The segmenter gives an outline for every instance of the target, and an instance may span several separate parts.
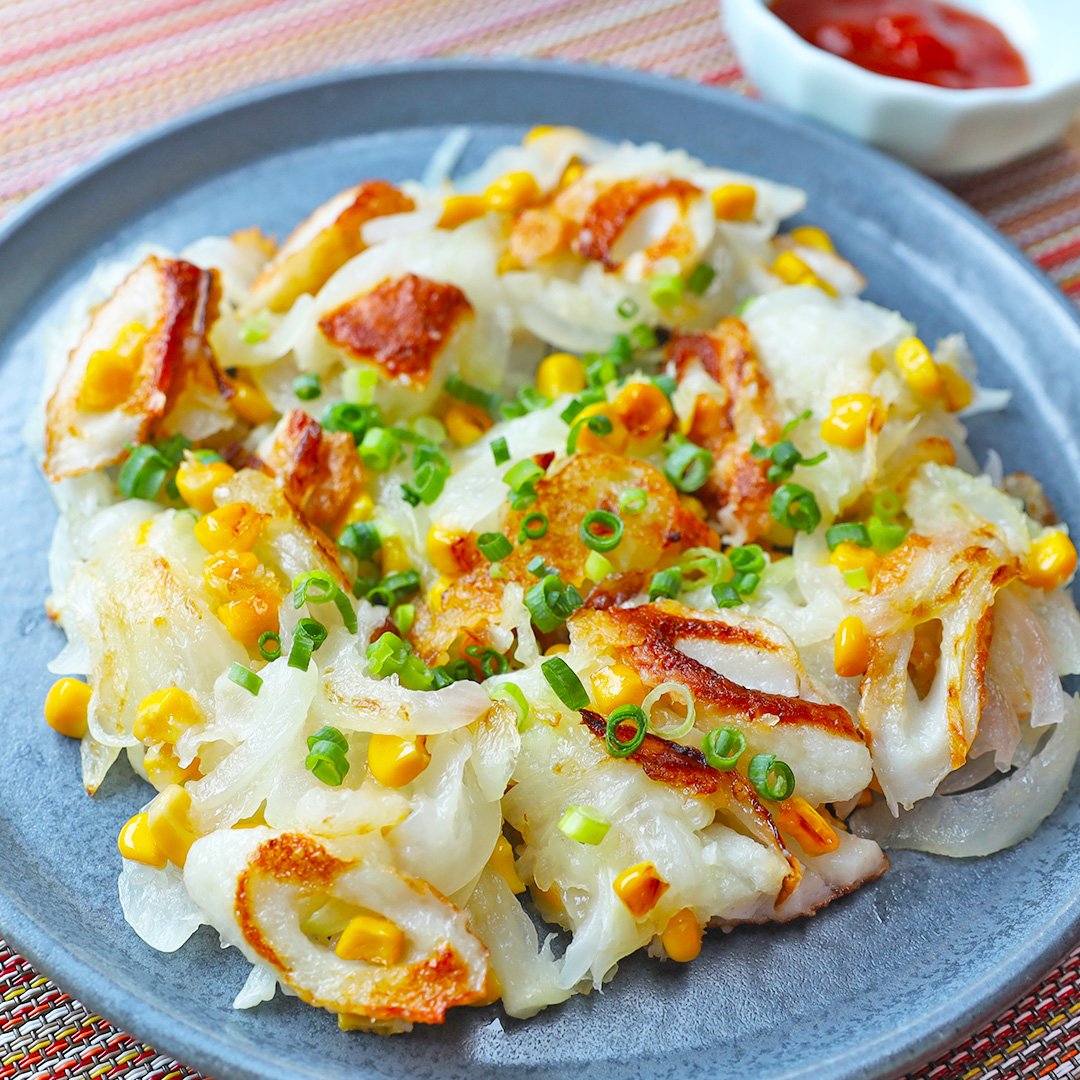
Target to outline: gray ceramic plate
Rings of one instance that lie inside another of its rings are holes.
[[[802,186],[810,192],[810,220],[827,228],[870,280],[869,296],[916,318],[926,337],[962,329],[974,348],[985,384],[1012,388],[1014,401],[1005,414],[972,424],[976,453],[996,445],[1008,467],[1042,476],[1065,519],[1080,523],[1080,490],[1075,417],[1080,400],[1080,324],[1064,300],[1028,263],[948,194],[884,158],[785,113],[698,86],[628,73],[539,63],[416,63],[259,91],[164,129],[103,160],[33,202],[0,234],[0,476],[11,515],[0,520],[4,690],[0,791],[0,932],[68,990],[127,1030],[221,1080],[395,1077],[495,1078],[802,1078],[822,1080],[888,1077],[941,1049],[1017,995],[1070,946],[1080,926],[1080,805],[1076,785],[1034,839],[992,858],[964,862],[900,852],[886,877],[807,921],[709,936],[700,959],[683,968],[630,957],[607,989],[519,1023],[491,1008],[458,1011],[443,1027],[388,1040],[338,1033],[332,1018],[287,998],[242,1014],[229,1008],[247,966],[204,928],[175,957],[154,953],[125,926],[117,899],[116,833],[145,797],[141,785],[119,766],[92,805],[80,789],[76,746],[44,728],[40,707],[51,679],[44,667],[62,642],[45,617],[46,551],[55,516],[47,493],[19,439],[20,427],[39,390],[41,337],[63,312],[67,293],[99,261],[146,239],[172,246],[255,223],[280,236],[324,198],[365,176],[416,177],[451,124],[473,126],[464,168],[537,122],[573,123],[605,136],[664,142],[721,163]]]

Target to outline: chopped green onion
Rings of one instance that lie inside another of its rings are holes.
[[[812,416],[812,410],[808,409],[795,417],[786,424],[782,431],[782,438],[786,438],[786,436],[798,426]]]
[[[752,303],[760,297],[756,294],[747,297],[741,301],[735,310],[735,316],[740,318],[745,314]]]
[[[488,678],[508,672],[510,667],[508,659],[496,650],[486,646],[472,645],[466,647],[465,652],[479,662],[481,671],[485,678]]]
[[[243,665],[234,661],[228,673],[228,678],[235,683],[250,692],[253,696],[257,696],[262,685],[263,681],[259,676]]]
[[[590,552],[585,564],[586,577],[593,582],[599,582],[614,572],[613,564],[596,550]]]
[[[632,345],[629,337],[623,334],[616,334],[608,350],[607,357],[619,364],[624,364],[629,363],[632,359]]]
[[[328,571],[311,571],[296,577],[293,582],[294,607],[299,608],[306,603],[320,604],[332,602],[336,607],[347,630],[351,633],[357,633],[357,616],[351,602]]]
[[[760,582],[760,574],[755,572],[741,572],[736,574],[731,583],[736,592],[743,596],[751,595],[757,588]]]
[[[164,486],[169,497],[178,497],[174,481],[170,476],[183,459],[183,453],[191,447],[190,441],[181,434],[158,441],[157,445],[145,444],[133,448],[129,446],[130,455],[121,468],[118,478],[118,489],[124,497],[151,500],[156,499]]]
[[[392,614],[392,619],[400,634],[406,634],[411,628],[415,620],[416,610],[413,604],[402,603],[395,607]]]
[[[329,786],[340,786],[350,767],[346,754],[349,748],[347,738],[337,729],[329,726],[325,726],[306,739],[309,752],[305,760],[305,765],[320,781]]]
[[[862,547],[871,547],[871,538],[866,526],[857,522],[850,522],[833,525],[826,531],[825,538],[830,552],[835,550],[842,543],[852,543]]]
[[[572,711],[579,711],[588,705],[589,697],[577,675],[560,655],[542,661],[541,668],[544,678],[566,708]]]
[[[683,298],[683,283],[681,278],[675,275],[660,274],[652,276],[649,280],[650,298],[655,306],[662,309],[670,309],[679,304]]]
[[[665,373],[661,373],[652,377],[652,383],[666,395],[670,399],[676,390],[678,385],[675,379],[671,376]]]
[[[510,455],[505,437],[500,437],[492,441],[490,445],[496,467],[509,461]]]
[[[774,492],[770,506],[770,516],[782,525],[797,531],[812,533],[821,522],[821,512],[815,497],[809,490],[794,483],[785,483]]]
[[[718,608],[730,608],[740,606],[745,602],[732,583],[721,583],[713,586],[711,591]]]
[[[330,431],[345,431],[351,434],[355,443],[359,444],[369,428],[382,426],[382,413],[380,407],[374,404],[357,404],[350,402],[343,402],[329,408],[323,415],[321,422],[323,428]]]
[[[374,389],[377,385],[379,380],[378,372],[371,368],[351,366],[342,373],[342,389],[344,398],[349,402],[359,405],[371,405],[374,395]]]
[[[686,287],[689,291],[697,295],[703,295],[716,276],[715,268],[703,262],[696,265],[687,278]]]
[[[827,452],[823,451],[814,457],[807,459],[789,439],[783,439],[770,447],[763,446],[755,440],[749,449],[753,457],[759,460],[768,460],[772,462],[766,473],[766,478],[769,483],[779,483],[790,479],[796,466],[810,467],[819,464],[827,458]],[[793,426],[798,424],[809,412],[788,423],[785,429],[785,433]]]
[[[570,838],[581,843],[595,846],[601,843],[611,828],[611,823],[596,809],[587,805],[572,804],[565,810],[558,823],[558,828]]]
[[[425,414],[417,417],[410,421],[410,428],[415,434],[428,441],[437,445],[445,441],[448,437],[448,433],[443,423],[435,417]]]
[[[697,547],[685,551],[678,562],[684,578],[689,574],[701,574],[700,578],[694,580],[689,587],[698,587],[711,586],[723,580],[730,580],[733,573],[731,561],[723,554],[708,547]]]
[[[760,753],[751,758],[746,774],[760,797],[772,801],[782,801],[791,796],[795,788],[795,779],[791,768],[772,754]]]
[[[871,583],[867,570],[861,567],[844,571],[843,575],[846,583],[850,588],[864,591],[870,589]]]
[[[907,527],[893,522],[882,522],[877,516],[871,516],[868,520],[866,527],[871,546],[880,554],[887,554],[897,548],[903,542],[907,535]]]
[[[531,459],[527,458],[518,462],[504,474],[503,479],[512,492],[519,492],[526,484],[531,484],[544,476],[544,469]]]
[[[625,297],[618,305],[616,309],[618,314],[623,318],[628,319],[632,318],[639,312],[639,306],[636,301],[629,297]]]
[[[768,564],[762,548],[754,543],[746,546],[730,548],[726,554],[732,566],[736,571],[757,572],[763,571]]]
[[[388,429],[381,427],[372,427],[365,432],[358,446],[359,455],[365,464],[378,471],[384,471],[392,465],[400,452],[400,442]]]
[[[663,682],[647,694],[641,706],[648,719],[648,725],[657,734],[668,739],[681,739],[693,728],[696,717],[696,709],[692,695],[687,687],[677,682]],[[655,723],[652,712],[653,707],[660,704],[662,698],[668,695],[680,699],[685,709],[685,717],[681,719],[677,725],[671,728],[662,728]]]
[[[618,361],[612,356],[597,356],[593,354],[586,354],[585,359],[589,361],[586,367],[586,377],[588,386],[596,388],[602,387],[618,378]]]
[[[478,537],[477,542],[478,549],[490,562],[495,563],[512,553],[513,545],[507,537],[501,533],[495,532],[485,532]]]
[[[272,631],[268,631],[261,634],[258,640],[258,647],[260,654],[264,660],[273,661],[281,656],[281,640],[278,633]],[[272,648],[267,648],[267,642],[273,642]]]
[[[438,689],[457,681],[479,681],[476,672],[472,665],[465,658],[459,658],[435,669],[433,689]]]
[[[545,513],[533,511],[526,515],[522,520],[518,540],[518,544],[527,540],[538,540],[545,536],[548,530],[548,519]]]
[[[448,378],[444,386],[444,390],[447,394],[474,406],[481,408],[493,414],[498,410],[500,399],[498,395],[471,384],[462,379],[455,373]]]
[[[319,621],[309,618],[304,618],[299,620],[294,633],[294,638],[287,662],[289,666],[303,671],[307,671],[312,653],[318,650],[327,638],[327,630]]]
[[[734,769],[739,759],[746,749],[747,745],[744,733],[733,727],[721,727],[710,730],[703,738],[701,748],[708,765],[719,771],[729,771]]]
[[[535,487],[531,484],[526,484],[510,497],[509,501],[511,509],[517,512],[525,509],[536,501],[538,497]]]
[[[316,399],[321,396],[322,392],[321,378],[316,374],[302,374],[293,379],[293,391],[296,397],[304,402]]]
[[[391,607],[401,599],[417,590],[420,584],[420,576],[416,570],[411,569],[392,573],[381,579],[377,585],[369,590],[367,596],[369,603]]]
[[[239,336],[241,340],[247,344],[255,344],[266,339],[271,334],[271,326],[269,316],[266,311],[261,311],[246,319],[240,327]]]
[[[489,568],[489,576],[493,579],[503,579],[507,577],[507,572],[500,562],[497,561],[492,563]]]
[[[647,729],[647,719],[644,710],[639,706],[632,704],[625,704],[613,710],[607,720],[605,735],[605,745],[610,756],[618,758],[629,757],[643,744]],[[625,743],[618,736],[618,726],[625,721],[633,721],[636,726],[635,734]]]
[[[633,327],[629,335],[634,346],[639,350],[646,351],[657,348],[659,343],[655,332],[652,327],[642,323]]]
[[[541,633],[551,632],[564,623],[582,604],[582,599],[577,589],[572,585],[566,585],[556,574],[547,574],[537,584],[530,587],[525,593],[524,601],[529,611],[533,622]]]
[[[648,598],[651,603],[660,598],[676,599],[681,590],[682,584],[682,575],[678,567],[673,567],[658,572],[652,577],[648,591]]]
[[[550,575],[558,576],[560,572],[558,569],[547,565],[542,556],[538,555],[530,559],[526,566],[526,570],[534,576],[541,578]]]
[[[527,699],[519,686],[511,682],[504,682],[488,690],[489,696],[492,700],[508,700],[512,702],[518,713],[518,730],[523,730],[529,718],[530,708]]]
[[[643,489],[636,487],[624,489],[620,494],[618,502],[620,511],[625,514],[633,516],[639,514],[644,511],[648,503],[648,495]]]
[[[579,528],[579,535],[583,543],[592,550],[604,553],[614,550],[620,543],[624,532],[624,525],[620,518],[610,511],[592,510],[585,515]],[[603,531],[599,534],[594,530],[598,527]]]
[[[371,559],[381,546],[381,538],[375,525],[370,522],[358,522],[347,526],[342,532],[338,540],[338,545],[351,552],[361,562]]]
[[[220,463],[224,461],[223,457],[215,451],[208,449],[197,449],[192,452],[194,457],[202,464],[207,465],[214,463]]]
[[[884,521],[888,521],[896,517],[902,511],[902,500],[898,493],[891,489],[884,489],[875,495],[873,503],[873,515]]]
[[[415,506],[420,502],[431,506],[443,491],[446,480],[450,474],[450,466],[434,460],[423,460],[415,471],[413,485],[402,484],[403,495]],[[418,502],[413,502],[411,497],[415,497]]]
[[[690,493],[699,489],[707,481],[713,465],[713,456],[708,450],[680,437],[669,454],[664,466],[664,474],[674,487],[681,492]]]
[[[307,745],[310,750],[319,742],[324,741],[328,741],[335,745],[344,752],[349,751],[349,746],[347,738],[337,729],[331,726],[325,726],[314,734],[307,737]]]
[[[611,434],[613,427],[611,419],[600,413],[575,421],[568,436],[566,454],[570,455],[575,454],[579,435],[582,427],[586,426],[596,435],[601,437]]]

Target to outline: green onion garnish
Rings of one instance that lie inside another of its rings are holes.
[[[471,645],[466,647],[465,652],[479,662],[480,668],[484,677],[488,678],[508,672],[510,668],[508,658],[493,648],[485,646]]]
[[[721,583],[713,586],[711,591],[718,608],[730,608],[739,606],[745,602],[732,583]]]
[[[578,676],[562,657],[556,656],[542,661],[541,669],[546,681],[566,708],[572,711],[578,711],[588,706],[589,698]]]
[[[549,566],[544,560],[542,556],[538,555],[530,559],[526,566],[526,570],[534,576],[541,578],[550,575],[558,576],[560,572],[557,568]]]
[[[178,497],[174,481],[170,475],[182,461],[184,451],[190,449],[191,442],[181,434],[160,441],[156,444],[145,444],[133,448],[129,447],[130,455],[121,468],[117,483],[119,492],[126,497],[150,500],[156,499],[164,486],[169,497]]]
[[[246,319],[240,327],[239,336],[241,340],[247,344],[255,344],[264,340],[270,335],[271,327],[269,316],[266,311],[261,311]]]
[[[742,732],[733,727],[720,727],[709,731],[703,738],[701,748],[708,765],[719,771],[729,771],[734,769],[739,759],[746,749],[747,745],[745,737]]]
[[[871,539],[867,526],[857,522],[835,524],[826,531],[825,538],[830,551],[834,551],[837,546],[842,543],[852,543],[862,547],[871,547]]]
[[[556,574],[548,574],[525,592],[524,601],[529,610],[533,622],[541,633],[551,632],[564,623],[581,605],[583,601],[579,592],[573,585],[566,585]]]
[[[882,522],[877,516],[871,516],[867,522],[867,531],[871,546],[880,554],[887,554],[899,546],[907,536],[907,527],[893,522]]]
[[[458,681],[478,681],[478,677],[474,668],[465,658],[459,658],[435,669],[433,673],[433,682],[432,689],[438,689]],[[418,659],[410,658],[418,664]]]
[[[648,591],[648,598],[651,603],[660,598],[676,599],[682,587],[682,575],[678,567],[671,567],[665,570],[657,572],[651,580]]]
[[[447,394],[474,406],[481,408],[492,414],[496,414],[501,400],[499,395],[468,383],[455,373],[448,378],[444,386],[444,390]]]
[[[208,449],[199,449],[192,451],[193,455],[201,464],[208,465],[214,463],[219,463],[224,461],[223,457],[215,451]]]
[[[785,483],[775,491],[770,504],[770,516],[780,524],[797,531],[812,533],[821,522],[821,512],[815,497],[809,490],[794,483]]]
[[[257,696],[262,685],[263,681],[259,676],[243,665],[234,661],[228,673],[229,679],[250,692],[253,696]]]
[[[674,487],[681,492],[688,493],[698,490],[707,480],[713,466],[713,456],[709,451],[680,436],[676,439],[664,465],[664,474]]]
[[[400,452],[400,442],[389,429],[382,427],[372,427],[365,432],[358,446],[360,457],[365,464],[378,471],[384,471],[392,465]]]
[[[572,804],[565,810],[558,823],[558,827],[565,835],[578,842],[594,846],[600,844],[611,828],[611,823],[596,809],[587,805]]]
[[[544,471],[537,463],[530,459],[523,459],[515,464],[504,474],[503,479],[511,491],[517,492],[522,489],[525,485],[533,483],[544,476]]]
[[[367,598],[371,604],[391,607],[406,596],[416,591],[420,584],[420,577],[418,571],[411,569],[392,573],[381,579],[378,584],[368,591]]]
[[[350,402],[344,402],[333,406],[324,413],[320,422],[323,428],[330,431],[346,431],[352,435],[355,443],[360,443],[368,429],[382,425],[382,413],[380,407],[374,404],[357,404]]]
[[[665,373],[661,373],[652,377],[651,381],[658,388],[670,399],[676,390],[678,385],[675,378]]]
[[[597,356],[593,354],[586,354],[585,359],[589,361],[586,367],[587,386],[597,388],[602,387],[618,378],[618,360],[611,356]]]
[[[614,572],[613,564],[596,550],[590,552],[585,564],[586,577],[593,582],[599,582]]]
[[[281,640],[278,633],[272,631],[268,631],[261,634],[258,640],[258,647],[260,654],[264,660],[273,661],[281,656]],[[268,643],[273,643],[268,649],[267,645]]]
[[[323,783],[329,786],[340,786],[350,767],[346,756],[349,746],[347,739],[337,728],[325,726],[314,734],[308,737],[307,742],[309,752],[305,760],[305,767],[309,770]]]
[[[700,574],[700,578],[696,578],[686,586],[695,588],[715,585],[723,580],[730,580],[733,575],[732,563],[727,556],[713,549],[704,547],[697,547],[688,550],[681,555],[679,563],[684,579],[691,574]]]
[[[506,682],[491,688],[488,692],[491,700],[508,700],[512,702],[518,713],[518,730],[523,730],[528,720],[530,709],[527,699],[519,686],[511,682]]]
[[[634,753],[643,743],[647,728],[647,720],[644,710],[639,706],[632,704],[625,704],[614,709],[608,717],[605,734],[605,744],[610,757],[625,758]],[[631,739],[625,742],[621,741],[618,735],[618,725],[625,721],[633,721],[636,725],[636,730]]]
[[[440,444],[448,439],[448,434],[444,424],[436,418],[427,414],[423,414],[413,419],[410,423],[411,430],[424,439],[435,444]]]
[[[643,323],[633,327],[629,335],[634,346],[639,350],[646,351],[657,348],[659,343],[657,336],[653,328]]]
[[[347,526],[342,532],[337,544],[349,551],[361,562],[371,559],[381,546],[381,538],[375,525],[370,522],[358,522]]]
[[[518,544],[527,540],[537,540],[545,536],[548,530],[548,519],[545,513],[533,511],[526,515],[522,520],[518,540]]]
[[[416,656],[411,655],[411,646],[397,634],[387,631],[367,646],[366,655],[372,675],[382,678],[397,674],[402,687],[413,690],[431,690],[440,685],[447,685],[456,679],[445,674],[442,680],[437,680],[434,673]],[[460,660],[469,673],[460,675],[461,678],[474,678],[475,674],[467,661]]]
[[[754,294],[743,299],[736,308],[734,313],[736,317],[741,318],[746,312],[751,304],[758,298],[758,294]]]
[[[579,535],[583,543],[592,550],[604,553],[611,551],[619,545],[624,532],[624,525],[620,518],[610,511],[592,510],[585,515],[579,528]],[[601,531],[597,532],[598,527]]]
[[[322,392],[321,378],[316,374],[302,374],[293,379],[293,391],[296,397],[304,402],[316,399],[321,396]]]
[[[679,304],[683,298],[683,283],[681,278],[675,275],[661,274],[652,276],[649,280],[650,298],[655,306],[662,309],[670,309]]]
[[[320,604],[332,602],[336,607],[347,630],[351,633],[357,633],[357,617],[351,602],[328,571],[311,571],[294,578],[293,585],[294,606],[299,609],[306,603]]]
[[[495,563],[512,553],[513,545],[507,537],[501,533],[495,532],[485,532],[478,537],[477,542],[478,549],[490,562]]]
[[[490,445],[496,467],[509,461],[510,455],[505,437],[500,437],[492,441]]]
[[[603,437],[612,433],[613,427],[611,419],[604,414],[594,414],[594,415],[575,421],[568,436],[566,454],[571,455],[575,453],[579,434],[582,427],[587,426],[595,435]]]
[[[642,488],[633,487],[625,489],[620,493],[618,502],[620,511],[625,514],[631,516],[639,514],[644,511],[648,503],[648,495]]]
[[[299,620],[294,633],[294,639],[288,658],[288,665],[303,671],[307,671],[312,653],[317,650],[325,641],[327,637],[327,628],[317,620],[309,618],[304,618]]]
[[[753,457],[759,460],[768,460],[772,462],[766,473],[766,479],[771,483],[779,483],[787,480],[791,477],[796,466],[810,467],[819,464],[827,458],[827,452],[823,451],[812,458],[805,458],[795,445],[788,439],[783,439],[771,447],[762,446],[755,440],[749,449]],[[809,414],[805,413],[788,424],[784,432],[801,421]]]
[[[686,288],[696,295],[702,295],[708,288],[716,276],[715,268],[703,262],[696,265],[689,275],[686,282]]]
[[[795,787],[795,779],[791,768],[771,754],[760,753],[751,758],[747,771],[748,778],[760,797],[772,801],[782,801],[791,796]]]
[[[873,503],[873,515],[884,521],[888,521],[896,517],[902,509],[902,500],[898,493],[891,489],[884,489],[875,495]]]
[[[623,318],[628,319],[632,318],[638,313],[639,307],[636,301],[629,297],[625,297],[618,305],[616,309],[618,314]]]
[[[623,334],[615,334],[606,356],[618,364],[624,364],[629,363],[632,359],[632,345],[629,337]]]
[[[843,575],[846,583],[850,588],[863,591],[868,590],[872,584],[866,569],[861,567],[844,571]]]
[[[414,604],[407,604],[403,603],[396,606],[393,611],[392,616],[393,621],[400,634],[406,634],[411,628],[415,620],[416,610]]]

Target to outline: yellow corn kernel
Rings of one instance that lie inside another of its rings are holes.
[[[536,125],[526,134],[522,140],[522,145],[528,145],[540,138],[554,131],[555,129],[554,125]]]
[[[567,655],[570,650],[569,644],[563,643],[555,643],[547,648],[544,653],[545,656]]]
[[[585,165],[575,156],[568,163],[564,169],[556,188],[560,191],[565,189],[577,181],[585,171]]]
[[[45,719],[49,726],[59,733],[72,738],[81,738],[86,734],[88,707],[92,692],[90,685],[73,678],[63,678],[54,683],[46,697],[44,708]]]
[[[821,437],[826,443],[853,450],[862,447],[865,442],[868,430],[872,427],[881,406],[880,400],[869,394],[852,394],[833,398],[830,415],[822,422],[820,431]]]
[[[938,365],[938,371],[942,382],[944,401],[946,409],[951,412],[956,412],[968,407],[972,402],[974,394],[971,384],[954,368],[947,364]]]
[[[834,669],[838,675],[847,678],[864,675],[869,662],[869,636],[861,619],[856,616],[848,616],[841,621],[836,632],[834,647]]]
[[[208,513],[196,522],[194,529],[196,538],[205,550],[213,554],[229,549],[241,552],[250,550],[259,538],[264,518],[251,504],[244,502],[232,502],[224,505]]]
[[[526,887],[517,874],[515,866],[513,850],[509,842],[505,837],[500,835],[489,861],[489,865],[502,877],[515,895],[524,892]]]
[[[149,831],[158,849],[179,868],[183,868],[190,848],[197,838],[190,819],[191,798],[184,788],[177,784],[172,784],[159,793],[148,808],[147,815]]]
[[[878,568],[879,556],[870,548],[863,547],[854,543],[845,541],[837,545],[830,556],[830,563],[845,573],[852,570],[864,570],[871,579]]]
[[[379,783],[386,787],[397,788],[409,784],[426,769],[431,759],[422,735],[415,740],[406,740],[393,735],[373,734],[369,743],[367,765],[370,775]]]
[[[904,340],[896,348],[894,356],[898,368],[913,391],[921,397],[930,398],[939,396],[944,388],[940,370],[923,342],[919,338],[912,337]]]
[[[708,520],[708,511],[704,504],[699,499],[692,495],[680,493],[679,497],[679,501],[682,508],[690,512],[703,521]]]
[[[454,582],[449,578],[441,577],[428,592],[427,602],[432,611],[437,613],[443,610],[443,595]]]
[[[515,255],[508,251],[501,254],[498,258],[496,264],[496,273],[501,276],[507,273],[523,269],[521,262]]]
[[[467,222],[483,216],[488,212],[487,200],[483,196],[471,195],[455,195],[446,199],[437,227],[443,229],[453,229]]]
[[[481,409],[465,402],[455,401],[447,408],[443,421],[451,438],[460,446],[469,445],[481,437],[492,425],[492,419]]]
[[[575,425],[586,418],[597,415],[605,415],[612,423],[612,431],[605,435],[599,435],[593,432],[587,424],[582,423],[578,429],[576,451],[582,453],[606,453],[621,454],[625,452],[629,439],[629,433],[617,413],[613,403],[599,402],[582,410],[574,420]]]
[[[652,862],[643,862],[630,867],[619,874],[613,883],[613,888],[616,894],[635,919],[642,918],[652,911],[670,885],[659,876]]]
[[[775,817],[776,823],[780,830],[792,837],[798,842],[808,856],[814,857],[836,850],[839,845],[837,833],[830,823],[813,807],[803,798],[796,796],[783,801]]]
[[[199,706],[189,693],[177,687],[167,687],[152,693],[143,699],[138,706],[133,726],[133,734],[141,743],[175,743],[182,733],[190,727],[203,722],[205,718]]]
[[[232,380],[231,385],[234,392],[229,401],[230,408],[242,419],[255,426],[269,422],[276,414],[276,410],[262,391],[252,384],[241,380]]]
[[[151,784],[159,791],[173,784],[182,785],[190,781],[198,780],[202,777],[200,761],[197,756],[187,767],[181,767],[174,748],[168,743],[149,747],[144,754],[143,767]]]
[[[213,494],[217,487],[229,481],[235,474],[235,470],[225,462],[200,463],[189,451],[177,471],[176,482],[181,498],[194,509],[202,513],[212,511],[215,505]]]
[[[338,958],[351,961],[361,960],[371,964],[390,966],[397,964],[403,955],[405,946],[405,935],[397,925],[384,917],[361,915],[352,919],[342,932],[335,947]]]
[[[634,669],[623,663],[617,663],[610,666],[600,668],[591,675],[592,697],[598,711],[606,713],[617,707],[627,704],[640,705],[647,694],[647,689]]]
[[[345,525],[371,520],[374,510],[374,501],[371,495],[364,491],[354,502],[345,519]]]
[[[692,909],[684,908],[672,916],[661,936],[661,941],[669,958],[677,962],[685,963],[694,959],[701,953],[702,929]]]
[[[148,821],[148,814],[144,812],[133,816],[123,827],[118,837],[118,848],[123,858],[161,869],[167,864],[167,858],[158,845],[150,831]]]
[[[805,261],[791,251],[783,251],[777,257],[772,266],[772,272],[787,284],[796,285],[810,285],[820,288],[831,296],[836,296],[837,292],[833,286],[819,277]]]
[[[211,589],[227,596],[249,588],[259,575],[260,564],[258,558],[250,551],[239,552],[230,548],[208,556],[204,563],[204,580]]]
[[[835,247],[829,234],[821,228],[813,226],[802,226],[793,229],[790,235],[793,240],[801,245],[814,247],[830,253],[835,251]]]
[[[404,542],[400,536],[391,535],[382,539],[379,551],[382,571],[384,576],[392,573],[405,571],[411,568],[408,555]]]
[[[1062,531],[1052,531],[1034,541],[1031,547],[1023,580],[1032,587],[1051,590],[1065,583],[1077,568],[1077,550],[1070,538]]]
[[[568,353],[561,352],[551,354],[542,360],[537,370],[536,381],[537,390],[547,398],[554,399],[565,393],[577,393],[586,386],[586,377],[583,365],[578,358]]]
[[[483,196],[489,208],[497,212],[513,214],[539,201],[541,193],[535,178],[528,172],[520,171],[506,174],[487,187]]]
[[[475,565],[475,545],[470,534],[463,531],[433,526],[429,531],[426,543],[428,555],[433,565],[443,577],[454,578],[461,576]]]
[[[652,383],[631,383],[620,392],[613,402],[616,412],[629,434],[629,439],[637,445],[637,451],[643,455],[659,450],[674,415],[670,402],[662,390]]]
[[[752,186],[740,184],[729,184],[712,191],[711,199],[716,219],[730,221],[752,221],[756,204],[756,191]]]
[[[262,634],[268,632],[278,633],[279,627],[279,597],[269,590],[258,590],[245,597],[228,602],[217,609],[216,614],[234,640],[248,648],[255,648]]]

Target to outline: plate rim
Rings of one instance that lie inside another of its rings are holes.
[[[0,226],[0,253],[33,228],[45,214],[102,172],[179,133],[268,100],[340,84],[410,74],[467,76],[476,73],[570,75],[691,97],[714,107],[768,116],[774,125],[811,131],[819,145],[839,147],[856,164],[863,161],[963,220],[1048,299],[1073,332],[1080,337],[1080,314],[1053,280],[1018,248],[950,190],[871,147],[785,108],[673,75],[570,61],[508,57],[413,59],[377,64],[346,65],[309,76],[277,80],[230,93],[112,144],[22,201]],[[173,1013],[150,1006],[112,980],[108,971],[91,963],[81,950],[65,945],[38,926],[18,898],[0,886],[0,936],[43,974],[56,970],[73,997],[107,1018],[121,1031],[219,1080],[296,1080],[306,1074],[267,1057],[257,1072],[227,1056],[234,1045],[198,1028]],[[1065,956],[1080,935],[1080,893],[1053,926],[1044,926],[1030,940],[1025,959],[1003,960],[949,1002],[866,1043],[822,1060],[794,1075],[809,1078],[826,1065],[848,1080],[882,1080],[937,1057],[1036,985],[1052,965]],[[33,286],[6,324],[0,311],[0,342],[45,287],[56,280],[55,271]],[[180,187],[162,195],[170,198],[184,190]]]

